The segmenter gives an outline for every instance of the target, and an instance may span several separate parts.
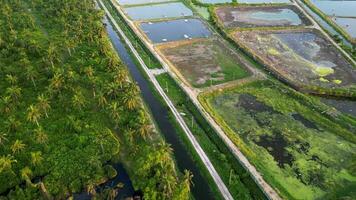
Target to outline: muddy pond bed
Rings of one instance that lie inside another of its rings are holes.
[[[209,39],[199,39],[191,41],[170,43],[159,46],[158,48],[163,55],[180,74],[194,87],[201,87],[219,84],[229,81],[247,77],[249,74],[244,66],[245,64],[240,58],[240,56],[227,46],[224,42],[217,38],[211,38]]]
[[[347,61],[341,53],[330,41],[323,37],[321,33],[314,29],[302,29],[300,30],[257,31],[238,31],[234,33],[233,38],[238,44],[242,46],[261,62],[271,71],[279,77],[298,88],[307,88],[312,90],[314,88],[332,89],[336,91],[339,89],[352,92],[356,92],[356,69],[351,63]]]
[[[206,38],[212,35],[211,31],[208,27],[202,20],[194,18],[190,18],[188,19],[181,19],[165,21],[155,22],[145,22],[140,24],[140,28],[153,43],[159,43],[175,41],[182,40],[187,40],[195,38]]]
[[[245,150],[244,153],[263,175],[266,180],[280,191],[283,197],[290,199],[304,199],[347,198],[354,198],[356,194],[352,191],[356,184],[356,173],[352,165],[356,160],[356,151],[355,136],[344,126],[337,122],[346,118],[343,114],[334,117],[334,119],[326,117],[317,111],[317,107],[326,105],[319,103],[311,104],[307,97],[301,97],[295,98],[295,91],[284,88],[269,81],[258,81],[224,91],[219,91],[205,97],[210,108],[211,113],[217,121],[225,123],[230,131],[225,126],[224,130],[233,141],[241,141],[234,144]]]
[[[172,2],[174,3],[156,4],[143,6],[139,6],[131,7],[124,8],[125,13],[132,19],[135,20],[148,20],[159,19],[172,18],[183,17],[192,16],[193,12],[181,2]]]
[[[216,8],[215,12],[222,24],[227,28],[244,28],[267,27],[274,27],[297,26],[307,26],[312,24],[310,21],[299,9],[292,5],[288,5],[286,6],[223,6]]]

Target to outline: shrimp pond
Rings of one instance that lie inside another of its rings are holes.
[[[308,29],[301,30],[289,30],[267,31],[247,31],[235,32],[232,36],[237,43],[245,48],[265,65],[271,71],[298,88],[305,89],[321,88],[325,89],[332,88],[342,91],[356,92],[356,69],[336,48],[331,42],[323,37],[319,31]]]
[[[192,41],[175,43],[173,44],[168,43],[159,47],[160,51],[164,56],[184,77],[193,87],[201,87],[218,84],[237,79],[243,78],[249,75],[244,66],[245,62],[241,61],[240,55],[239,55],[227,47],[225,43],[219,39],[215,38],[209,39],[201,39]]]

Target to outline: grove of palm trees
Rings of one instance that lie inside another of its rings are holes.
[[[114,51],[108,38],[102,21],[104,13],[96,8],[93,0],[0,0],[0,199],[67,199],[78,193],[87,192],[95,199],[106,199],[112,196],[112,192],[100,193],[94,189],[120,172],[113,169],[112,164],[119,162],[125,166],[136,190],[142,191],[145,199],[189,199],[191,173],[182,174],[177,171],[170,146],[163,141],[160,134],[156,131],[140,96],[139,89],[131,79],[125,66]]]

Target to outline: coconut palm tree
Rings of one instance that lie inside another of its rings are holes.
[[[139,106],[140,105],[140,101],[138,91],[139,91],[138,87],[134,84],[130,84],[130,85],[125,91],[122,97],[123,102],[125,105],[129,110],[133,110]]]
[[[92,78],[94,75],[94,70],[90,65],[88,68],[87,66],[84,70],[85,75],[89,78]]]
[[[10,96],[5,96],[1,98],[1,105],[3,106],[2,111],[2,112],[6,113],[10,113],[10,111],[11,111],[13,107],[12,104],[12,100]]]
[[[126,80],[128,76],[127,71],[121,68],[117,68],[119,69],[115,70],[114,80],[121,88],[123,85],[123,84]]]
[[[39,109],[44,112],[47,118],[48,118],[48,110],[51,108],[49,98],[42,94],[37,97],[38,104],[37,104]]]
[[[16,140],[13,145],[12,144],[10,148],[13,153],[14,154],[15,154],[22,151],[26,146],[21,140]]]
[[[96,191],[95,184],[91,182],[89,182],[86,188],[87,193],[92,195],[95,196],[96,195]]]
[[[28,167],[24,167],[26,168],[21,169],[20,173],[21,175],[21,177],[24,181],[25,179],[26,184],[29,186],[33,186],[33,183],[31,182],[31,178],[30,178],[32,175],[33,174],[31,169]]]
[[[152,130],[152,127],[145,114],[142,110],[137,118],[138,124],[139,125],[138,130],[139,135],[144,139],[147,139],[149,137]]]
[[[172,169],[174,166],[173,160],[171,158],[173,150],[171,146],[167,143],[163,141],[162,141],[158,144],[158,148],[157,151],[159,154],[159,159],[158,161],[160,165],[163,169],[170,168]]]
[[[31,152],[31,163],[35,166],[39,165],[43,160],[42,153],[41,151],[37,151],[35,152]]]
[[[108,192],[108,198],[106,199],[110,200],[114,200],[118,193],[117,189],[115,188],[110,188]]]
[[[42,126],[37,127],[34,131],[35,135],[35,139],[37,143],[41,144],[45,144],[48,140],[48,136],[47,135],[43,129]]]
[[[170,199],[172,197],[174,190],[177,185],[177,180],[173,174],[169,173],[162,173],[162,177],[160,179],[160,184],[162,188],[163,194],[165,197],[165,199]]]
[[[50,43],[47,50],[47,58],[51,64],[52,68],[54,68],[54,60],[55,62],[58,58],[58,53],[56,47],[53,43]]]
[[[11,97],[12,101],[17,102],[17,100],[21,97],[22,91],[22,89],[20,87],[16,86],[11,86],[7,88],[5,93]]]
[[[6,78],[6,80],[9,84],[13,85],[17,84],[18,80],[18,78],[17,77],[13,75],[7,74],[5,80]]]
[[[111,82],[105,85],[105,87],[106,95],[109,96],[114,99],[114,98],[118,96],[119,92],[118,94],[119,90],[119,85],[115,82]]]
[[[4,145],[4,144],[7,140],[8,142],[7,135],[8,134],[0,132],[0,145]]]
[[[14,117],[16,116],[10,116],[5,122],[5,126],[8,130],[8,134],[10,132],[14,132],[18,130],[20,128],[21,124],[21,122]]]
[[[27,120],[31,122],[36,123],[38,127],[40,126],[38,121],[41,117],[41,113],[40,110],[36,107],[38,106],[30,105],[28,109],[27,110],[28,112],[27,116]]]
[[[72,98],[72,102],[74,106],[75,107],[76,107],[80,109],[82,109],[82,107],[84,107],[86,102],[85,99],[84,94],[83,96],[82,92],[77,90]]]
[[[62,73],[58,72],[57,71],[51,79],[50,82],[50,88],[52,88],[54,90],[58,90],[62,87],[64,83],[64,79]]]
[[[118,103],[116,102],[111,102],[109,106],[110,110],[111,116],[116,122],[120,119],[120,115],[121,109]]]
[[[6,155],[8,156],[2,155],[0,158],[0,173],[6,170],[11,170],[12,168],[12,164],[17,162],[12,155]]]
[[[36,88],[36,85],[35,80],[39,75],[37,71],[36,71],[32,65],[30,65],[26,67],[26,71],[25,73],[27,80],[31,80],[35,88]]]
[[[97,96],[98,104],[100,107],[104,108],[108,103],[106,98],[104,94],[103,93],[99,93]]]
[[[189,188],[189,192],[190,190],[190,186],[193,184],[192,180],[193,178],[193,174],[188,170],[184,170],[184,174],[183,179],[184,181],[183,182],[185,186],[185,188]]]

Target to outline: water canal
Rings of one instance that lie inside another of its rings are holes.
[[[161,131],[166,141],[170,144],[173,149],[174,156],[178,167],[181,172],[186,169],[187,169],[193,173],[193,182],[192,193],[195,199],[203,199],[205,200],[214,199],[214,195],[208,183],[202,175],[197,165],[193,160],[188,152],[186,148],[180,139],[173,125],[169,119],[169,112],[165,106],[161,103],[153,93],[150,88],[149,83],[141,73],[138,66],[135,63],[133,59],[125,47],[123,42],[114,30],[110,23],[107,22],[107,31],[112,42],[122,61],[126,64],[133,79],[136,81],[140,88],[142,96],[145,102],[149,108],[156,123],[158,127]]]

